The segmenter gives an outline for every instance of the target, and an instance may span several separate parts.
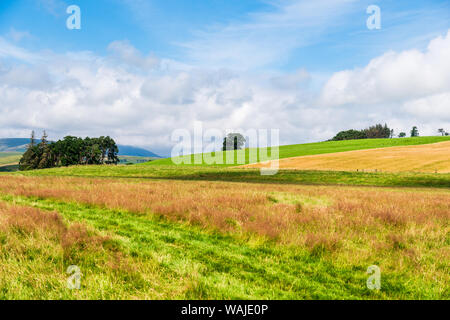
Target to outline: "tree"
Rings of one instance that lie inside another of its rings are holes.
[[[387,138],[392,138],[394,134],[393,128],[392,131],[385,123],[384,127],[382,124],[378,124],[362,130],[355,130],[353,129],[339,132],[331,141],[351,140],[358,139],[364,139]]]
[[[223,145],[223,151],[232,150],[237,150],[242,149],[242,148],[245,144],[246,140],[242,134],[238,133],[230,133],[224,138]]]
[[[445,131],[442,127],[441,129],[438,129],[438,132],[442,134],[442,136],[444,136],[446,132]]]
[[[417,126],[414,126],[411,131],[411,137],[417,137],[419,136],[419,132]]]
[[[374,138],[390,138],[391,136],[391,130],[385,123],[384,127],[382,124],[376,124],[375,126],[371,126],[368,128],[363,130],[369,139]]]
[[[352,130],[342,131],[340,132],[331,140],[335,141],[350,140],[361,139],[365,139],[367,138],[367,134],[366,133],[362,131],[356,130],[350,129]]]
[[[406,137],[406,133],[404,132],[400,132],[398,136],[400,138]]]
[[[35,146],[36,142],[35,137],[35,132],[36,131],[32,130],[30,140],[30,144],[29,142],[28,148],[32,147],[31,148]]]
[[[52,166],[51,151],[49,147],[47,137],[48,137],[45,130],[44,129],[43,135],[41,139],[41,141],[38,145],[39,162],[37,166],[37,169],[41,169],[48,168]]]

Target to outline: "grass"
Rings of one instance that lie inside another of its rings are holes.
[[[421,137],[390,139],[368,139],[340,141],[331,141],[314,143],[280,146],[279,149],[279,158],[282,159],[286,158],[313,155],[344,152],[348,151],[380,148],[402,146],[407,146],[428,144],[446,141],[450,141],[450,137],[434,136],[428,137]],[[259,162],[262,158],[260,153],[270,155],[271,149],[264,148],[260,150],[250,149],[244,149],[245,157],[244,163],[238,162],[238,157],[236,151],[219,152],[207,154],[218,158],[221,162],[220,166],[231,166]],[[207,165],[202,155],[187,155],[174,160],[179,161],[183,161],[183,165]],[[169,165],[173,164],[173,158],[168,158],[154,161],[148,164],[149,166],[164,165]],[[250,152],[255,152],[255,161],[250,161]],[[233,158],[233,164],[226,164],[227,157]]]
[[[13,164],[17,164],[22,156],[22,153],[10,152],[0,152],[0,166]]]
[[[143,163],[155,160],[160,158],[150,157],[132,156],[120,155],[119,158],[121,162],[121,163],[130,164]]]
[[[259,169],[247,169],[211,166],[185,166],[167,165],[151,166],[144,164],[128,166],[76,166],[65,168],[58,168],[14,173],[25,176],[59,176],[121,178],[138,179],[158,179],[208,181],[227,181],[232,182],[292,184],[325,185],[351,185],[397,187],[427,187],[450,188],[450,174],[418,173],[355,172],[290,170],[281,170],[274,176],[262,176]]]
[[[4,223],[1,252],[0,297],[5,298],[131,299],[136,298],[165,299],[183,298],[192,299],[410,299],[442,299],[448,296],[448,242],[450,203],[448,190],[333,187],[225,183],[188,181],[139,181],[78,178],[2,176],[0,186],[4,207],[13,206],[14,217],[24,209],[26,219],[19,219],[14,228]],[[84,274],[81,291],[72,291],[65,288],[66,266],[76,263]],[[377,264],[382,268],[382,290],[378,293],[365,288],[367,266]],[[82,238],[88,250],[75,250],[65,255],[64,232],[73,228],[87,232],[76,232],[71,243],[77,248]],[[30,217],[48,214],[50,218],[35,219],[38,223],[30,223]],[[29,210],[40,210],[31,215]]]
[[[82,166],[0,174],[0,299],[449,299],[450,174],[318,171],[282,170],[275,176],[262,176],[259,170],[204,165],[194,166],[163,165],[159,159],[159,165],[149,164],[109,166]],[[382,290],[373,292],[366,287],[367,267],[371,265],[379,265],[382,273]],[[81,290],[68,290],[66,268],[76,264],[82,271]],[[327,150],[326,143],[320,143],[315,151],[301,146],[291,152],[321,152]],[[438,142],[432,139],[389,139],[389,142],[401,140],[411,143]],[[336,150],[356,147],[343,142]]]

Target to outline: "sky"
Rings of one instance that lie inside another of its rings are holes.
[[[340,130],[361,129],[376,123],[386,123],[397,132],[407,132],[416,124],[421,135],[436,135],[439,128],[450,129],[450,1],[356,0],[187,0],[0,0],[0,137],[28,137],[31,130],[47,131],[52,140],[66,135],[87,136],[111,135],[118,143],[145,147],[167,157],[176,142],[170,139],[176,129],[192,130],[196,121],[202,121],[203,127],[220,130],[280,129],[280,144],[288,144],[321,141],[331,138]],[[71,14],[65,11],[71,4],[80,7],[81,29],[68,29],[66,23]],[[379,29],[369,29],[366,22],[372,14],[366,11],[371,4],[380,7],[381,24]]]

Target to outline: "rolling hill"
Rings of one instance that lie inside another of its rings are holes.
[[[337,153],[358,150],[374,149],[392,147],[407,146],[422,145],[450,141],[450,136],[432,136],[428,137],[401,138],[395,139],[365,139],[357,140],[331,141],[312,143],[291,145],[279,146],[279,158],[281,159],[304,156]],[[147,165],[169,165],[173,164],[173,158],[167,158],[154,161]],[[183,165],[190,165],[185,162],[193,164],[195,155],[186,155],[188,156],[178,157],[178,160],[182,159],[184,161]],[[250,163],[249,158],[250,149],[245,149],[246,156],[245,163],[236,163],[231,165],[223,164],[217,164],[221,166],[235,166]],[[235,153],[236,160],[236,151],[231,151],[223,152],[212,153],[222,159],[225,164],[226,154]],[[203,157],[202,166],[207,165]],[[258,160],[251,163],[259,162],[260,158],[258,154]],[[270,147],[269,152],[270,155]]]
[[[358,171],[408,172],[443,173],[450,173],[450,141],[429,144],[383,148],[367,150],[360,150],[320,155],[313,155],[281,159],[279,162],[279,169],[312,170],[341,171]],[[258,163],[244,166],[250,168],[256,168],[268,166],[266,164]]]

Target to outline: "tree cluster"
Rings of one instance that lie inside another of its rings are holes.
[[[96,164],[117,164],[119,161],[117,154],[119,150],[114,140],[108,136],[107,137],[91,138],[88,137],[84,139],[71,136],[67,136],[63,139],[56,142],[48,142],[45,130],[40,143],[36,143],[34,131],[33,130],[31,137],[30,143],[27,148],[19,163],[19,170],[26,170],[41,169],[64,166]]]
[[[360,139],[365,139],[388,138],[392,138],[394,133],[393,130],[389,128],[386,123],[384,126],[381,124],[376,124],[375,126],[371,126],[368,128],[361,130],[355,130],[353,129],[339,132],[331,141],[351,140]]]

